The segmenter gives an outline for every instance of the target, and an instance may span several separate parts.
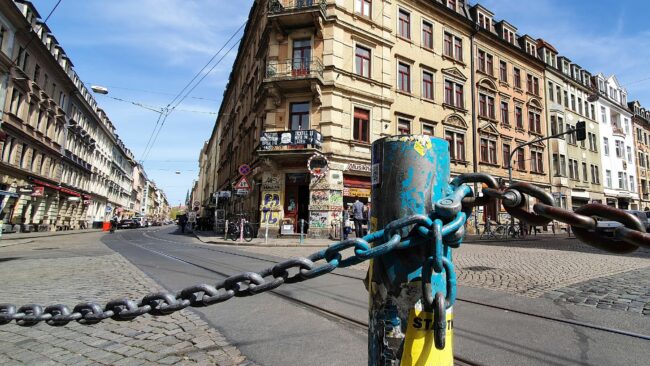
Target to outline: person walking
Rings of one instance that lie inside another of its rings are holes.
[[[187,224],[188,221],[187,214],[184,214],[179,217],[179,225],[183,234],[185,233],[185,228]]]
[[[352,207],[353,213],[353,218],[355,229],[355,234],[357,238],[362,238],[362,227],[364,219],[364,204],[357,199],[354,203]]]

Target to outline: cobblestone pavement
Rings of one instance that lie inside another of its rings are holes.
[[[161,365],[167,364],[190,365],[253,365],[218,332],[212,328],[196,314],[187,309],[169,316],[153,318],[147,315],[130,322],[118,322],[107,320],[96,326],[88,326],[72,323],[65,327],[52,327],[42,324],[28,329],[13,324],[0,326],[0,364],[21,365]],[[63,303],[70,306],[83,301],[97,301],[103,303],[119,294],[132,298],[138,298],[147,293],[162,289],[156,283],[120,255],[113,252],[98,241],[102,234],[88,234],[65,238],[65,250],[59,249],[61,242],[54,239],[38,241],[34,243],[0,249],[0,277],[2,281],[0,288],[0,299],[21,305],[30,302],[45,304]]]
[[[515,243],[491,244],[464,243],[453,255],[460,285],[490,289],[530,297],[539,297],[556,290],[594,279],[646,268],[644,278],[650,282],[650,253],[638,253],[634,255],[613,255],[598,251],[571,239],[548,238],[548,240],[531,243],[524,241]],[[249,252],[266,254],[286,258],[294,256],[306,256],[320,248],[282,247],[247,247],[243,246],[238,249]],[[368,263],[364,262],[351,268],[363,271],[367,270]],[[612,285],[619,286],[622,292],[627,281],[623,280]]]
[[[630,271],[615,275],[597,278],[565,287],[556,289],[544,295],[558,302],[570,303],[604,309],[622,310],[645,315],[650,317],[650,267]]]

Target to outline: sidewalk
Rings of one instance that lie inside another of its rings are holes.
[[[249,242],[244,241],[240,243],[239,240],[235,241],[224,239],[224,235],[217,235],[211,231],[199,231],[195,230],[193,233],[199,240],[205,243],[239,246],[279,247],[325,247],[337,242],[329,239],[322,239],[304,238],[303,244],[300,244],[300,237],[268,238],[268,240],[256,238]]]
[[[54,236],[68,235],[83,234],[88,233],[101,232],[101,229],[85,229],[83,230],[74,230],[47,232],[39,232],[17,233],[3,233],[0,238],[0,242],[7,240],[17,240],[39,238]]]

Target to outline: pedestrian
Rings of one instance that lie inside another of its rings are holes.
[[[180,216],[179,221],[179,225],[183,234],[185,233],[185,228],[187,224],[187,216],[188,215],[184,214]]]
[[[364,204],[357,199],[354,203],[352,207],[353,213],[353,218],[355,229],[355,234],[357,238],[362,237],[362,227],[364,219]]]
[[[343,240],[347,240],[348,239],[349,229],[347,225],[348,220],[349,218],[349,214],[348,210],[344,209],[343,212],[342,216],[343,218],[342,226],[343,236]]]

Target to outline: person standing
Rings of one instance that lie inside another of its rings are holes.
[[[354,203],[352,207],[353,211],[353,218],[355,229],[355,234],[357,238],[362,237],[362,227],[364,219],[364,204],[357,199]]]

